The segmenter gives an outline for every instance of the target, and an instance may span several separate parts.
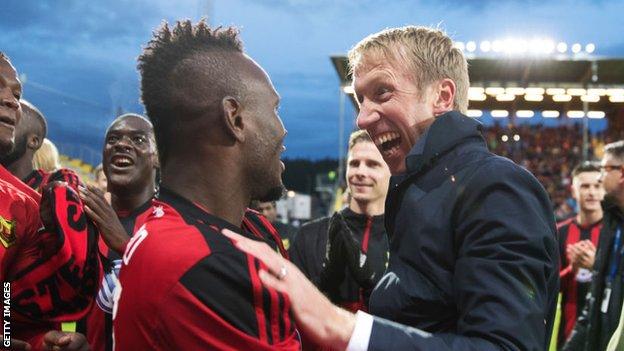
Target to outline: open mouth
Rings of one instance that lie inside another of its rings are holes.
[[[115,166],[117,168],[125,168],[130,167],[134,165],[134,161],[129,157],[125,155],[116,155],[111,158],[111,165]]]
[[[15,119],[8,116],[0,116],[0,123],[1,123],[11,128],[14,128],[16,123]]]
[[[379,135],[375,138],[375,145],[380,149],[382,153],[389,154],[398,149],[401,143],[401,138],[398,132],[386,132]]]

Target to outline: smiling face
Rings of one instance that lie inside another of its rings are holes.
[[[21,106],[19,102],[22,92],[22,88],[21,83],[17,77],[17,73],[13,66],[4,58],[0,56],[0,155],[4,155],[11,151],[13,147],[15,134],[15,128],[21,117]]]
[[[103,152],[103,167],[108,185],[108,190],[112,193],[119,191],[124,191],[131,188],[141,188],[153,185],[157,163],[156,151],[151,124],[145,119],[131,115],[118,118],[109,128],[107,132]]]
[[[597,211],[601,210],[601,202],[605,194],[605,191],[603,186],[600,172],[583,172],[576,175],[573,179],[572,190],[573,196],[578,202],[580,211],[585,212]]]
[[[390,172],[381,155],[377,148],[372,142],[366,141],[359,141],[353,145],[348,155],[346,174],[348,186],[353,200],[361,202],[365,202],[384,201],[388,188],[390,176]]]
[[[367,130],[375,144],[379,149],[392,174],[400,174],[405,172],[405,159],[407,155],[426,129],[433,121],[437,111],[434,105],[436,95],[432,85],[420,91],[406,65],[399,64],[396,59],[388,59],[380,55],[370,55],[364,57],[354,71],[353,85],[360,107],[360,111],[357,118],[359,128]]]

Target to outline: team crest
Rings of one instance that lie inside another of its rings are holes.
[[[5,248],[12,246],[16,242],[15,227],[15,221],[7,220],[0,216],[0,241]]]

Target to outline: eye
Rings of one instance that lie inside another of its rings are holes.
[[[21,99],[21,94],[20,92],[16,92],[13,94],[16,99],[19,100]]]
[[[106,140],[107,143],[110,144],[116,143],[119,139],[117,136],[108,136]]]
[[[147,142],[147,139],[143,136],[137,136],[133,137],[133,142],[138,145],[141,145]]]
[[[389,97],[390,90],[386,87],[379,87],[376,92],[376,96],[381,99],[385,99]]]

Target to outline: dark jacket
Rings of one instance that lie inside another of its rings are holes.
[[[340,260],[334,272],[328,275],[323,274],[324,269],[323,262],[326,256],[327,244],[331,217],[324,217],[315,221],[309,222],[302,226],[290,251],[291,259],[313,283],[326,293],[333,302],[353,311],[360,309],[367,310],[368,298],[374,284],[369,287],[359,283],[354,277],[345,261]],[[388,247],[388,241],[384,225],[384,216],[368,216],[356,213],[346,207],[339,213],[353,235],[358,250],[365,247],[367,261],[381,271],[377,279],[381,276],[387,263]],[[339,248],[340,256],[345,256],[346,252]],[[326,267],[332,264],[325,261]]]
[[[406,157],[407,174],[392,177],[386,204],[386,228],[390,237],[390,263],[386,274],[377,285],[370,298],[370,311],[375,316],[368,350],[547,350],[552,328],[558,290],[558,254],[555,223],[551,205],[545,190],[531,174],[509,160],[490,153],[480,132],[480,123],[457,112],[450,112],[437,118]]]
[[[571,351],[598,351],[605,350],[612,335],[617,327],[621,311],[623,294],[622,287],[622,277],[624,261],[624,256],[619,257],[615,278],[611,286],[611,290],[608,302],[608,308],[604,314],[601,310],[605,296],[607,276],[610,270],[614,239],[618,225],[622,225],[624,219],[621,210],[613,203],[606,200],[603,204],[604,213],[603,226],[601,232],[593,270],[593,276],[589,294],[586,299],[584,309],[575,326],[570,337],[562,350]],[[624,233],[620,234],[624,237]]]

